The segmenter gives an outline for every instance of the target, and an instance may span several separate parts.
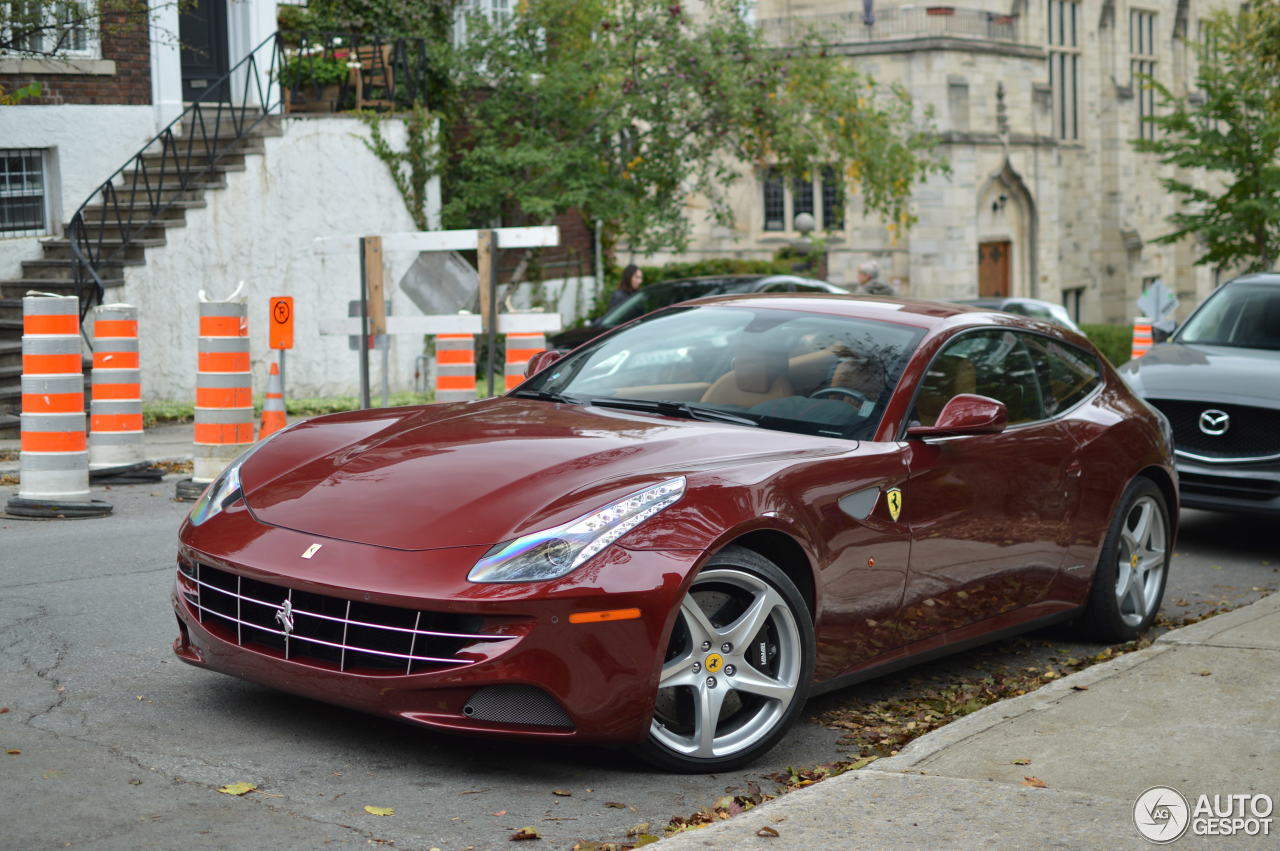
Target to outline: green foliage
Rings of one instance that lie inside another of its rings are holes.
[[[317,51],[313,53],[303,53],[290,56],[282,63],[279,74],[281,82],[287,86],[321,86],[333,84],[340,84],[349,78],[350,69],[345,58],[337,58]]]
[[[642,266],[645,286],[666,281],[702,276],[760,274],[792,274],[796,260],[790,259],[757,260],[730,258],[711,258],[691,262],[671,263],[661,266]],[[609,289],[605,296],[611,295],[613,290]]]
[[[458,0],[309,0],[303,13],[292,13],[297,24],[285,28],[315,31],[364,33],[384,36],[411,37],[423,36],[446,40],[451,28],[453,10],[458,4]]]
[[[38,97],[42,94],[42,84],[39,82],[34,82],[10,92],[2,85],[0,85],[0,105],[16,105],[29,98]]]
[[[160,422],[188,422],[194,420],[194,403],[163,400],[162,401],[143,403],[143,428],[149,428]]]
[[[1133,327],[1126,325],[1085,324],[1080,327],[1086,336],[1113,365],[1117,367],[1131,359],[1133,332]]]
[[[946,170],[927,118],[917,122],[905,89],[883,87],[812,45],[784,52],[765,45],[757,28],[744,22],[732,0],[709,0],[696,18],[664,0],[527,0],[500,29],[470,18],[466,44],[444,57],[453,95],[445,107],[450,148],[445,223],[452,228],[520,218],[541,222],[576,207],[587,221],[604,220],[610,238],[621,236],[638,252],[685,247],[690,236],[686,202],[691,190],[708,200],[710,214],[722,225],[733,221],[728,196],[742,163],[756,167],[775,165],[798,177],[828,165],[845,178],[847,195],[860,194],[865,209],[902,227],[911,223],[906,204],[913,186],[930,174]]]
[[[440,164],[436,117],[421,104],[417,104],[405,118],[406,132],[406,148],[402,151],[395,151],[382,133],[382,117],[375,113],[364,113],[363,117],[370,128],[371,138],[362,141],[388,168],[406,207],[418,230],[428,230],[427,207],[427,186],[431,178],[437,174]]]
[[[1246,6],[1236,15],[1221,10],[1210,18],[1195,88],[1205,96],[1202,104],[1194,105],[1151,78],[1143,83],[1157,89],[1161,110],[1151,120],[1157,129],[1156,138],[1133,140],[1135,149],[1160,156],[1161,163],[1179,168],[1177,175],[1161,179],[1165,188],[1182,200],[1182,209],[1167,219],[1174,229],[1155,241],[1173,243],[1187,236],[1197,236],[1205,248],[1196,263],[1258,271],[1271,271],[1280,255],[1280,1],[1266,0]]]

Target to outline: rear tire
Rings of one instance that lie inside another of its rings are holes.
[[[784,735],[801,711],[808,693],[814,665],[814,631],[809,611],[794,583],[776,565],[753,551],[731,546],[712,557],[695,578],[680,606],[665,655],[647,740],[632,749],[639,757],[663,769],[687,773],[706,773],[733,769],[751,762],[772,748]]]
[[[1086,609],[1080,621],[1081,628],[1089,636],[1106,642],[1121,642],[1133,640],[1148,629],[1159,610],[1166,584],[1172,548],[1172,530],[1166,500],[1161,490],[1149,479],[1137,478],[1127,487],[1107,534],[1095,572]]]

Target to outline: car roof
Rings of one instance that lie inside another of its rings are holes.
[[[1260,284],[1276,286],[1280,286],[1280,273],[1253,273],[1255,274],[1244,275],[1231,280],[1225,285],[1238,284]]]
[[[1022,324],[1026,318],[998,311],[983,311],[951,303],[898,297],[812,293],[752,293],[702,297],[681,303],[684,305],[705,305],[766,307],[774,309],[822,313],[858,318],[877,319],[929,329],[950,325]]]

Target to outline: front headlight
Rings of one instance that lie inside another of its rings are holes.
[[[560,526],[527,535],[496,546],[472,568],[468,577],[470,581],[483,583],[545,581],[566,575],[639,524],[679,500],[684,493],[686,481],[684,477],[677,477],[635,492],[605,507]]]
[[[198,526],[222,511],[227,506],[243,496],[243,490],[240,479],[239,470],[252,454],[262,448],[266,443],[293,428],[291,425],[274,433],[255,444],[232,461],[204,491],[194,505],[189,516],[189,520],[193,526]]]

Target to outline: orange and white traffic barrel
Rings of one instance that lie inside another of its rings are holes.
[[[1151,318],[1145,317],[1136,317],[1134,320],[1131,358],[1139,358],[1146,354],[1153,346],[1153,322]]]
[[[239,301],[202,301],[199,306],[199,328],[194,433],[193,477],[177,484],[177,499],[197,499],[205,486],[213,481],[226,466],[254,443],[254,417],[246,304]]]
[[[475,358],[473,334],[439,334],[436,338],[436,384],[435,401],[440,402],[469,401],[476,398]]]
[[[93,369],[91,375],[89,462],[91,473],[145,464],[138,337],[137,308],[126,304],[96,306],[93,311]]]
[[[262,418],[257,439],[261,440],[286,427],[286,414],[283,396],[283,387],[277,363],[271,363],[269,377],[264,400]]]
[[[102,516],[112,511],[110,503],[90,499],[81,338],[79,331],[79,298],[32,293],[23,298],[22,393],[19,494],[7,502],[6,512],[15,516],[57,518]]]
[[[505,388],[509,391],[524,381],[526,368],[531,358],[546,348],[545,334],[541,332],[507,333],[506,338],[505,377]]]

